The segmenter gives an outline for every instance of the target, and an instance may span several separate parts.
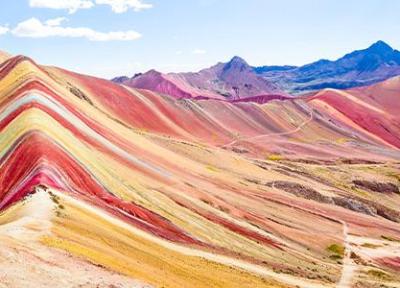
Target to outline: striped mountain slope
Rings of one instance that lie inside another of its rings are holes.
[[[178,100],[146,90],[135,90],[104,80],[78,74],[58,68],[41,66],[29,58],[18,56],[2,62],[0,69],[0,234],[1,241],[0,287],[26,287],[28,277],[35,287],[49,285],[53,287],[114,287],[238,287],[334,287],[347,281],[364,286],[385,283],[390,286],[399,283],[400,195],[398,191],[399,169],[398,116],[387,106],[395,95],[388,93],[379,105],[375,89],[340,91],[325,91],[302,98],[274,100],[262,105],[254,103],[232,103],[216,100]],[[366,126],[347,111],[354,108],[381,123],[377,126]],[[382,83],[390,91],[396,87]]]

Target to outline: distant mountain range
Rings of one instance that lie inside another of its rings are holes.
[[[164,74],[154,70],[151,70],[143,74],[139,74],[131,78],[121,77],[115,78],[114,81],[136,88],[140,88],[171,95],[177,98],[211,98],[237,100],[243,98],[275,94],[285,94],[276,84],[260,75],[255,72],[254,68],[247,64],[244,60],[239,57],[234,57],[227,63],[219,63],[211,67],[195,73],[172,73]]]
[[[295,93],[326,88],[331,88],[342,89],[367,85],[382,81],[400,74],[400,52],[392,48],[383,41],[378,41],[367,49],[355,51],[344,56],[335,61],[325,60],[320,60],[300,67],[286,66],[266,66],[253,68],[255,72],[272,82],[277,84],[282,89],[288,92]]]
[[[114,78],[112,81],[135,88],[146,89],[170,95],[176,98],[212,98],[239,101],[251,98],[260,103],[261,99],[281,97],[286,97],[290,94],[300,94],[325,88],[343,89],[367,85],[379,82],[400,74],[400,52],[382,41],[378,41],[366,49],[354,51],[334,61],[324,59],[302,66],[267,66],[253,67],[240,57],[236,56],[226,63],[219,63],[209,68],[204,69],[198,72],[188,73],[169,73],[165,74],[154,70],[149,71],[143,74],[137,74],[131,78],[125,76]]]

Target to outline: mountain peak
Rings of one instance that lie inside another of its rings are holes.
[[[238,56],[234,56],[228,63],[226,63],[223,70],[225,71],[233,69],[236,70],[244,71],[245,70],[251,69],[251,68],[247,62],[242,58]]]
[[[389,45],[383,41],[381,39],[370,46],[370,47],[366,49],[370,51],[381,52],[392,52],[393,50],[393,48]]]
[[[115,83],[122,84],[130,79],[128,78],[130,77],[124,76],[120,76],[116,77],[110,80]]]
[[[162,73],[154,69],[152,69],[148,71],[144,74],[151,75],[161,75]]]
[[[242,58],[238,56],[234,56],[228,63],[235,64],[245,65],[248,66],[248,63]]]

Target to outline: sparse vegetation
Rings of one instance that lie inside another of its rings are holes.
[[[390,172],[387,173],[387,176],[392,177],[396,179],[399,184],[400,182],[400,175],[399,173],[390,171]]]
[[[67,87],[71,93],[80,99],[85,101],[89,103],[91,105],[93,105],[93,103],[88,96],[84,93],[78,88],[77,87],[72,85],[71,83],[67,82]]]
[[[395,238],[390,236],[382,235],[381,234],[381,238],[384,240],[385,240],[393,242],[400,242],[400,239]]]
[[[204,203],[210,206],[214,206],[212,202],[211,201],[207,199],[201,198],[200,200]]]
[[[369,269],[371,270],[368,270],[367,274],[376,278],[383,280],[387,280],[387,281],[391,280],[391,279],[390,275],[389,275],[382,271],[373,269]]]
[[[213,166],[209,165],[205,167],[207,168],[206,169],[213,172],[218,172],[219,170],[219,169]]]
[[[341,260],[342,258],[342,256],[335,254],[333,254],[329,256],[329,259],[334,260]]]
[[[230,209],[228,207],[222,206],[218,205],[220,206],[217,206],[217,209],[225,213],[230,213]]]
[[[283,160],[283,156],[279,154],[269,154],[266,158],[267,160],[274,161],[279,161]]]
[[[65,208],[65,206],[60,203],[60,197],[54,194],[53,192],[49,191],[48,190],[48,195],[49,193],[51,199],[56,205],[58,209],[56,209],[56,215],[59,217],[63,216],[62,215],[62,213],[58,210],[64,210]]]
[[[333,253],[333,254],[328,257],[332,260],[340,260],[342,259],[344,255],[345,249],[342,245],[338,244],[332,244],[326,248],[327,251]]]
[[[379,247],[381,247],[381,245],[374,244],[370,243],[363,243],[361,246],[366,248],[375,249]]]
[[[350,140],[346,138],[339,138],[334,141],[338,144],[344,144],[348,142]]]

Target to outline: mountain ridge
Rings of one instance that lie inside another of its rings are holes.
[[[288,90],[295,93],[304,92],[326,88],[331,88],[344,89],[361,86],[364,86],[382,81],[395,76],[400,75],[400,52],[392,48],[387,44],[380,40],[365,49],[353,51],[333,61],[324,59],[279,73],[261,73],[265,78],[279,83]]]
[[[165,74],[152,69],[145,73],[135,76],[128,80],[123,80],[122,83],[131,87],[151,90],[173,96],[177,98],[193,98],[200,97],[231,100],[238,100],[244,98],[272,94],[286,94],[273,84],[261,77],[253,73],[253,69],[249,64],[241,58],[236,56],[226,63],[219,63],[209,68],[203,69],[196,73],[191,72],[183,73],[169,73]]]
[[[365,49],[353,51],[335,60],[322,59],[302,66],[262,66],[254,67],[249,65],[245,60],[238,56],[234,56],[231,60],[225,63],[220,63],[196,72],[174,73],[165,73],[157,72],[159,76],[163,78],[164,84],[160,86],[154,85],[150,71],[136,76],[129,79],[117,77],[115,81],[132,87],[147,89],[181,98],[194,97],[205,97],[229,100],[236,100],[256,97],[269,94],[287,96],[291,94],[300,94],[325,88],[345,89],[355,87],[364,86],[382,81],[400,74],[400,52],[394,49],[383,41],[379,40]]]

